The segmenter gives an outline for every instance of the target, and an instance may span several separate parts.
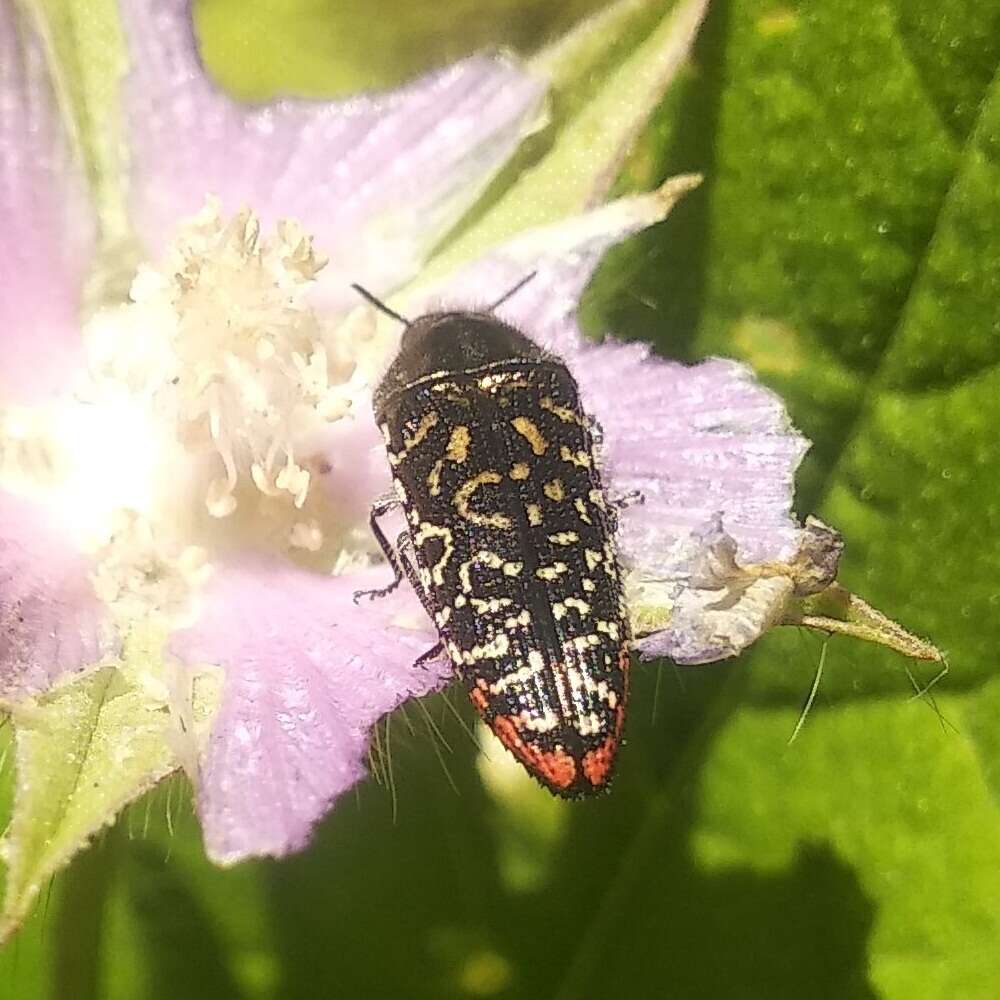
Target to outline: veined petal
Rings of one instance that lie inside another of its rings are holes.
[[[208,854],[219,863],[233,863],[249,856],[280,855],[300,848],[333,801],[364,775],[364,759],[372,724],[407,698],[436,688],[451,671],[444,664],[430,663],[427,669],[414,668],[414,660],[437,641],[433,629],[408,587],[375,601],[352,602],[355,590],[383,585],[389,580],[387,568],[334,577],[298,570],[286,564],[260,562],[220,568],[206,595],[202,616],[193,628],[174,634],[170,654],[190,665],[211,664],[225,668],[224,692],[197,778],[199,808]]]
[[[58,529],[54,522],[32,503],[0,491],[0,701],[11,702],[46,691],[57,680],[119,653],[117,635],[105,608],[97,599],[88,575],[89,562]]]
[[[278,101],[250,108],[224,96],[207,77],[198,56],[188,0],[123,0],[132,66],[125,95],[132,150],[132,206],[134,226],[154,251],[161,247],[177,219],[196,213],[209,192],[220,197],[224,210],[232,212],[249,203],[268,227],[284,216],[306,222],[322,252],[332,259],[325,278],[344,285],[327,291],[336,303],[354,303],[347,282],[357,280],[378,291],[391,288],[413,274],[422,257],[467,208],[536,120],[544,87],[501,58],[474,57],[426,77],[406,88],[382,96],[359,96],[340,102]]]
[[[586,405],[604,430],[602,448],[610,490],[622,496],[637,490],[643,499],[622,512],[620,542],[624,557],[633,566],[658,577],[675,568],[671,563],[677,540],[706,530],[717,518],[737,542],[741,563],[787,560],[797,551],[800,531],[790,514],[794,472],[808,444],[792,429],[779,398],[757,383],[750,369],[733,361],[714,359],[692,366],[657,359],[646,346],[609,343],[582,349],[571,361]],[[686,562],[686,556],[677,554],[677,569]]]
[[[11,0],[0,0],[0,399],[26,401],[61,386],[80,361],[79,316],[82,284],[88,267],[94,235],[94,220],[84,183],[67,141],[51,86],[41,45],[27,19],[17,13]]]

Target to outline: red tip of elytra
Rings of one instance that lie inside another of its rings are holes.
[[[560,791],[568,790],[576,779],[576,762],[572,756],[564,750],[542,751],[531,746],[521,738],[516,722],[512,717],[500,715],[495,717],[492,721],[493,730],[504,746],[508,749],[534,774],[547,784]]]
[[[599,788],[606,784],[611,775],[615,753],[617,749],[617,740],[614,735],[609,735],[600,747],[586,753],[582,760],[582,770],[586,778],[595,788]]]
[[[616,711],[616,724],[613,732],[609,734],[600,747],[590,751],[585,754],[582,761],[582,769],[585,776],[596,789],[605,786],[610,779],[612,772],[615,758],[623,730],[625,714],[624,705],[620,704]]]

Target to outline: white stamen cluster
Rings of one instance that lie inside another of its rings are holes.
[[[129,302],[99,309],[82,330],[89,364],[71,393],[32,408],[0,408],[0,486],[49,505],[83,549],[95,555],[94,587],[123,620],[153,613],[184,619],[217,546],[265,551],[314,560],[311,565],[328,569],[343,545],[353,550],[353,530],[318,490],[310,493],[314,472],[324,468],[331,424],[357,409],[367,419],[368,388],[384,354],[370,310],[359,310],[335,327],[324,324],[307,300],[325,263],[297,222],[279,221],[272,235],[262,235],[259,219],[248,209],[226,220],[214,200],[182,227],[160,266],[140,265],[131,286]]]
[[[162,269],[143,269],[132,286],[133,305],[156,318],[150,331],[161,343],[150,345],[156,354],[169,355],[158,390],[176,409],[179,437],[188,451],[215,450],[221,467],[206,489],[205,504],[215,517],[225,517],[236,509],[239,482],[250,481],[261,493],[271,496],[287,495],[298,509],[305,503],[312,476],[301,460],[301,447],[328,423],[346,414],[358,389],[351,359],[330,357],[322,324],[305,299],[325,261],[315,253],[311,240],[296,222],[280,221],[272,237],[262,237],[258,218],[247,209],[224,222],[214,201],[179,232]]]
[[[195,546],[180,546],[157,535],[151,522],[132,511],[119,511],[110,541],[99,551],[91,578],[98,597],[113,609],[122,623],[146,619],[151,612],[166,617],[176,626],[193,616],[192,596],[211,573],[205,550]]]

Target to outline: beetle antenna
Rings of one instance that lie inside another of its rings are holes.
[[[411,321],[399,313],[393,310],[373,294],[359,284],[352,283],[350,287],[360,294],[363,298],[380,311],[391,318],[407,326],[411,325]]]
[[[531,272],[519,281],[490,306],[488,311],[492,313],[503,304],[511,298],[527,284],[537,276],[537,270]]]

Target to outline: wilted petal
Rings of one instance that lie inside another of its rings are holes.
[[[51,89],[40,42],[26,19],[16,12],[10,0],[0,0],[0,399],[28,400],[58,387],[80,362],[79,313],[82,284],[90,259],[94,222],[83,182],[70,151]]]
[[[118,654],[117,635],[103,605],[98,602],[88,575],[89,562],[76,551],[72,541],[60,532],[53,520],[28,501],[0,492],[0,700],[10,702],[47,690],[54,681]]]
[[[681,664],[702,664],[736,655],[779,621],[796,586],[790,574],[752,576],[743,571],[736,561],[737,544],[723,529],[718,517],[715,523],[704,533],[692,535],[674,548],[674,556],[678,566],[674,580],[663,589],[670,595],[668,627],[634,640],[633,648],[644,660],[666,656]]]
[[[227,98],[208,80],[198,57],[188,0],[126,0],[125,11],[133,67],[126,83],[126,103],[131,135],[133,220],[138,232],[158,249],[179,219],[198,211],[208,191],[219,196],[227,212],[249,203],[267,227],[285,216],[305,222],[323,253],[330,256],[344,302],[353,301],[347,280],[360,281],[379,291],[400,283],[414,271],[421,257],[456,221],[514,149],[536,117],[543,87],[500,58],[474,57],[385,96],[362,96],[339,102],[279,101],[251,108]]]
[[[336,798],[362,777],[370,727],[384,714],[412,695],[426,693],[451,672],[439,664],[414,669],[414,660],[434,644],[436,638],[426,617],[407,587],[381,599],[353,604],[356,589],[384,585],[390,577],[386,568],[337,577],[311,573],[273,562],[222,568],[209,589],[201,618],[192,629],[175,634],[170,653],[189,665],[214,664],[226,669],[222,704],[214,723],[198,780],[198,802],[208,854],[223,864],[250,856],[283,854],[304,846],[312,828]]]
[[[796,551],[789,559],[741,564],[736,540],[722,528],[721,517],[717,516],[708,531],[691,537],[687,544],[689,556],[683,585],[675,589],[667,627],[635,641],[633,648],[644,660],[665,656],[685,665],[707,663],[738,654],[770,627],[789,620],[787,614],[792,598],[821,593],[834,582],[844,545],[840,534],[811,515],[796,535]]]

